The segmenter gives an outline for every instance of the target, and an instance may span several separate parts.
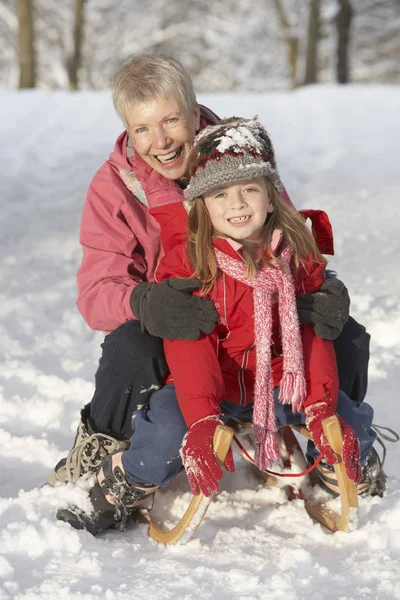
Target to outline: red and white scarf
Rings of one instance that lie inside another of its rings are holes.
[[[281,269],[271,261],[258,270],[254,279],[249,279],[246,274],[246,265],[215,248],[214,249],[219,268],[233,278],[254,288],[254,315],[256,358],[256,370],[253,421],[256,444],[255,465],[263,470],[271,466],[272,462],[281,460],[276,433],[277,429],[275,416],[273,378],[271,359],[272,329],[272,296],[277,293],[279,302],[279,315],[283,354],[283,374],[280,384],[279,401],[284,404],[291,404],[294,412],[300,412],[306,393],[306,386],[304,371],[303,351],[296,305],[294,284],[290,268],[292,252],[291,247],[286,247],[279,256]]]

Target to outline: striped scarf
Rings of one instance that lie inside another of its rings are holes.
[[[290,269],[292,251],[290,247],[286,247],[279,257],[282,268],[275,268],[269,263],[258,270],[254,279],[247,278],[245,264],[214,248],[218,265],[221,270],[234,279],[254,288],[254,317],[256,356],[256,369],[253,420],[256,444],[255,463],[262,471],[271,466],[272,462],[281,460],[276,433],[277,429],[275,416],[273,378],[271,359],[272,329],[272,296],[277,292],[279,299],[279,318],[280,322],[283,354],[283,374],[280,384],[279,401],[284,404],[291,404],[294,412],[300,412],[306,393],[306,385],[304,373],[303,351],[296,305],[294,284]]]

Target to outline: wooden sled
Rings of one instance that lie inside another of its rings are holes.
[[[346,532],[355,527],[358,514],[358,498],[355,484],[348,478],[341,457],[341,453],[343,442],[342,433],[338,419],[334,416],[323,420],[323,428],[328,441],[338,458],[338,462],[334,466],[340,492],[341,509],[340,514],[323,503],[317,503],[310,500],[305,500],[305,507],[309,515],[329,531],[342,531]],[[179,541],[183,544],[190,540],[193,534],[199,528],[213,497],[206,497],[201,493],[197,496],[193,496],[186,511],[180,521],[170,530],[160,529],[149,515],[149,536],[157,542],[167,544],[174,544]],[[230,447],[234,433],[232,428],[225,426],[219,426],[216,430],[214,437],[214,450],[220,463],[223,463]],[[294,448],[300,448],[296,437],[288,426],[284,439],[287,450],[287,459]],[[293,426],[293,428],[311,440],[310,431],[304,426]],[[268,479],[269,484],[274,484],[274,478]],[[301,494],[295,494],[291,497],[301,498]]]

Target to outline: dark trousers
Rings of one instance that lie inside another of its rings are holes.
[[[367,393],[368,381],[368,367],[370,354],[369,350],[370,344],[370,337],[365,328],[350,316],[341,334],[334,342],[339,378],[339,388],[358,405],[363,401]]]
[[[91,425],[95,431],[108,434],[119,439],[129,439],[132,434],[131,422],[134,411],[143,408],[147,408],[152,393],[163,386],[168,371],[163,350],[163,340],[141,332],[141,325],[137,320],[131,320],[121,326],[105,337],[102,346],[102,354],[95,377],[95,391],[90,404]]]
[[[140,323],[136,321],[129,321],[106,336],[102,345],[102,353],[95,379],[95,392],[90,404],[91,423],[95,431],[106,433],[120,439],[129,439],[132,434],[131,422],[133,413],[139,409],[148,407],[151,394],[163,386],[167,372],[162,340],[141,332]],[[369,356],[369,336],[364,327],[350,317],[338,339],[334,343],[337,358],[340,388],[357,405],[361,404],[366,394]]]

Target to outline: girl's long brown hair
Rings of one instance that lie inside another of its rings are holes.
[[[248,278],[254,278],[258,265],[268,263],[272,259],[271,267],[279,264],[279,258],[274,252],[271,246],[272,233],[276,229],[282,230],[285,242],[293,249],[294,264],[296,268],[305,260],[311,257],[322,264],[327,262],[320,252],[313,235],[306,225],[302,216],[282,199],[272,184],[266,179],[268,195],[273,205],[273,212],[268,215],[261,237],[259,253],[257,263],[247,250],[243,248],[242,252],[246,265]],[[196,275],[203,283],[202,293],[207,293],[213,288],[217,280],[218,268],[212,244],[213,239],[220,234],[214,228],[203,198],[199,197],[193,201],[189,216],[188,255]]]

